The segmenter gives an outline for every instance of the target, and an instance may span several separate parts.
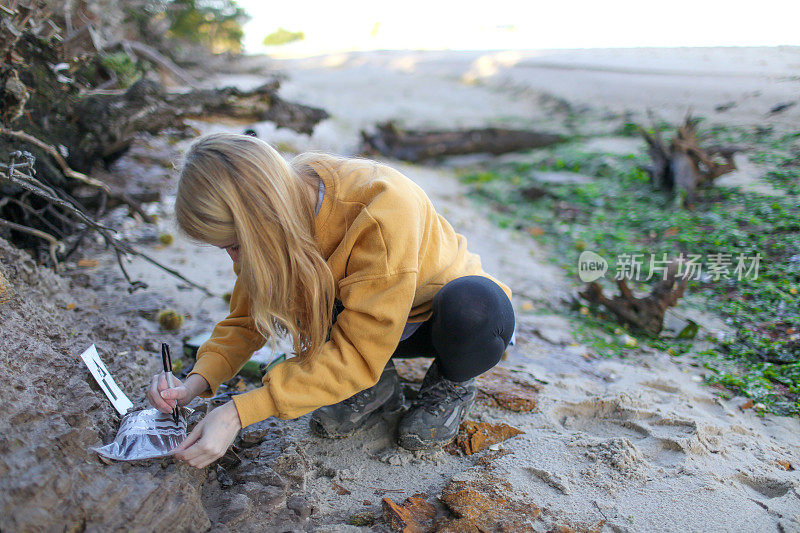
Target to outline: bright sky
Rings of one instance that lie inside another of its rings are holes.
[[[265,0],[238,0],[238,4],[251,13],[252,19],[245,27],[245,46],[248,52],[296,56],[356,50],[381,49],[446,49],[461,50],[703,46],[755,46],[800,45],[800,0],[761,0],[757,2],[730,0],[570,0],[526,1],[496,0],[471,2],[443,0],[403,0],[399,2],[383,2],[379,0],[287,0],[280,2]],[[277,47],[262,47],[263,37],[279,28],[306,33],[305,41]]]

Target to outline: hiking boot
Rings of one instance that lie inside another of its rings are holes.
[[[474,403],[477,392],[477,386],[474,379],[460,382],[448,380],[439,374],[438,362],[435,360],[427,372],[418,393],[409,410],[401,420],[398,429],[398,444],[407,450],[419,450],[447,444],[457,435],[461,423]]]
[[[378,419],[381,415],[398,411],[403,407],[404,398],[398,375],[393,362],[389,361],[379,380],[375,385],[356,394],[336,404],[319,408],[312,413],[310,421],[311,430],[319,436],[326,438],[340,438],[347,437],[363,427]]]

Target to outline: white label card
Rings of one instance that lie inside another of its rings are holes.
[[[94,344],[92,344],[88,349],[81,354],[81,357],[95,379],[120,415],[125,415],[129,409],[133,407],[133,404],[116,383],[101,360]]]

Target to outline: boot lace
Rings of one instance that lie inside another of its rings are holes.
[[[466,388],[457,384],[458,383],[442,378],[423,390],[420,390],[418,395],[414,402],[415,405],[422,408],[429,413],[435,414],[448,408],[448,404],[455,400],[464,400],[468,392]]]

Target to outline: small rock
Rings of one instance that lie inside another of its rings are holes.
[[[216,467],[216,477],[220,485],[223,489],[227,489],[233,486],[234,482],[227,470],[218,464]]]
[[[288,486],[287,481],[277,473],[269,466],[255,462],[251,462],[237,472],[237,478],[243,482],[255,482],[280,488],[284,488]]]
[[[298,494],[288,497],[286,503],[287,508],[295,512],[300,519],[303,520],[307,519],[313,512],[313,507],[304,496]]]
[[[275,509],[283,505],[286,500],[286,494],[283,488],[266,485],[256,482],[248,482],[242,485],[244,493],[252,499],[263,510]]]
[[[252,500],[244,494],[238,493],[232,493],[227,502],[222,503],[219,521],[229,526],[244,521],[250,514],[252,510]]]
[[[262,421],[248,426],[240,431],[241,446],[245,448],[254,446],[260,443],[265,436],[270,432],[270,428],[266,421]]]
[[[351,515],[348,520],[347,524],[355,526],[364,527],[369,527],[374,525],[375,521],[375,517],[372,512],[366,511]]]
[[[302,487],[305,485],[305,478],[307,471],[307,466],[304,459],[295,451],[290,451],[287,449],[270,465],[274,471],[284,478]]]
[[[405,466],[410,462],[410,458],[407,457],[400,452],[393,450],[391,450],[374,457],[378,460],[386,464],[393,466]]]
[[[635,347],[638,345],[638,341],[633,337],[627,334],[622,334],[617,337],[618,342],[626,347]]]

